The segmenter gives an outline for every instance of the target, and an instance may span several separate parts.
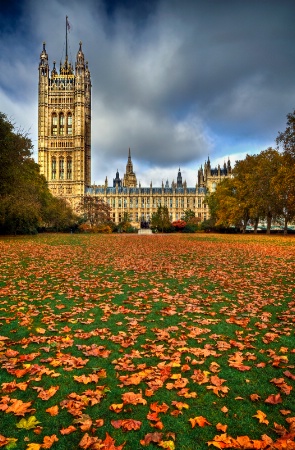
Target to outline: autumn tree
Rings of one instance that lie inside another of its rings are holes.
[[[183,231],[187,224],[184,220],[180,219],[177,220],[172,222],[172,226],[174,227],[176,231]]]
[[[243,227],[243,220],[247,224],[248,217],[248,213],[239,202],[239,192],[238,192],[235,179],[231,178],[227,178],[217,185],[216,190],[207,197],[206,202],[208,203],[210,214],[214,220],[214,225],[228,228],[228,227],[232,226]]]
[[[267,224],[267,232],[269,235],[270,232],[272,221],[279,218],[282,212],[282,211],[279,199],[273,188],[273,180],[282,166],[283,163],[281,154],[276,149],[269,148],[258,155],[257,160],[257,164],[253,178],[253,185],[252,195],[255,201],[256,206],[262,219],[266,220]]]
[[[78,206],[78,211],[81,215],[85,223],[87,223],[90,225],[90,229],[94,230],[96,226],[97,227],[104,225],[108,225],[112,224],[111,217],[110,212],[111,214],[111,207],[102,199],[88,194],[88,195],[83,196],[79,205]]]

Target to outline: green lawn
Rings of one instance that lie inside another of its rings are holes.
[[[198,234],[194,235],[64,235],[0,238],[1,263],[0,268],[0,448],[35,450],[49,448],[61,450],[90,449],[114,449],[135,450],[139,449],[200,450],[209,448],[268,449],[295,449],[295,344],[295,237],[271,236]]]

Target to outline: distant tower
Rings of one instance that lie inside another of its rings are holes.
[[[60,74],[56,69],[56,62],[53,63],[53,69],[50,74],[47,54],[44,43],[40,57],[39,70],[38,115],[38,160],[40,167],[40,171],[45,177],[52,194],[67,199],[74,207],[84,194],[85,188],[91,184],[91,81],[88,63],[84,61],[84,55],[81,41],[80,43],[75,65],[75,72],[68,58],[68,52],[67,35],[69,27],[68,18],[66,18],[66,53],[64,63],[60,63]]]
[[[178,172],[177,179],[177,188],[182,188],[183,186],[182,181],[182,177],[180,169],[180,167]]]
[[[123,182],[123,186],[126,187],[136,187],[137,185],[137,181],[135,173],[133,171],[133,164],[131,158],[131,152],[129,147],[127,166],[126,164],[126,172],[124,175]]]

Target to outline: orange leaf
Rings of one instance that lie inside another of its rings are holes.
[[[131,404],[136,405],[140,403],[141,404],[146,405],[147,403],[147,401],[146,400],[142,398],[142,394],[141,392],[136,394],[132,392],[127,392],[122,395],[122,399],[124,404]]]
[[[98,427],[102,427],[104,424],[104,419],[98,419],[96,420],[95,421],[95,425]]]
[[[59,411],[58,405],[53,406],[51,407],[46,409],[46,413],[47,411],[51,416],[55,416],[58,415],[58,409]]]
[[[59,440],[55,434],[51,436],[46,436],[44,437],[43,444],[42,443],[41,448],[47,449],[51,448],[52,445]]]
[[[219,422],[216,426],[216,429],[219,431],[223,431],[225,433],[227,429],[228,425],[224,425],[220,423]]]
[[[143,440],[140,440],[141,445],[149,445],[151,442],[158,443],[161,441],[162,441],[163,433],[155,432],[154,433],[150,433],[146,434]]]
[[[61,429],[60,432],[62,435],[66,435],[70,434],[74,431],[76,431],[76,427],[75,427],[72,425],[69,426],[69,427]]]
[[[287,415],[291,413],[291,410],[280,410],[280,413],[283,415]]]
[[[122,428],[125,430],[136,430],[140,429],[142,422],[140,421],[135,420],[131,419],[126,419],[122,421]]]
[[[150,425],[151,427],[156,428],[161,430],[165,427],[164,426],[161,420],[158,421],[154,424],[150,423]]]
[[[258,401],[260,398],[261,397],[257,394],[251,394],[250,397],[251,401]]]
[[[29,409],[29,406],[30,408],[32,402],[29,402],[25,403],[20,400],[15,399],[11,399],[12,405],[11,405],[4,411],[7,413],[11,412],[15,414],[17,416],[23,416],[27,413],[29,412],[36,411],[33,409]]]
[[[42,399],[43,400],[47,400],[53,396],[59,389],[59,386],[52,386],[47,390],[42,389],[44,388],[39,387],[35,387],[32,389],[36,389],[39,392],[38,397]]]
[[[9,442],[9,439],[2,435],[0,435],[0,447],[6,446]]]
[[[275,394],[269,395],[267,399],[266,398],[265,403],[274,404],[282,403],[282,399],[280,395],[280,393],[276,394],[275,396]]]
[[[253,417],[257,417],[258,418],[260,423],[265,423],[267,426],[269,422],[266,418],[267,417],[266,414],[259,410],[258,410],[256,415],[251,416]]]
[[[116,413],[120,413],[122,410],[124,405],[123,403],[121,404],[111,404],[109,408],[112,411]]]
[[[158,404],[158,402],[155,402],[151,404],[150,407],[151,410],[157,412],[161,412],[166,413],[168,411],[169,407],[168,405],[164,403],[161,405]]]
[[[190,418],[189,420],[191,423],[192,424],[192,428],[194,428],[196,424],[201,427],[204,427],[206,425],[211,425],[211,423],[209,423],[205,417],[201,416],[198,416],[194,418]]]

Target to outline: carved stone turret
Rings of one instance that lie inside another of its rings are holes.
[[[123,181],[123,186],[126,187],[136,187],[137,185],[137,181],[136,176],[133,170],[133,165],[131,157],[131,152],[129,147],[127,164],[126,165],[126,173],[124,174]]]

